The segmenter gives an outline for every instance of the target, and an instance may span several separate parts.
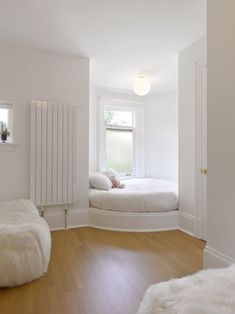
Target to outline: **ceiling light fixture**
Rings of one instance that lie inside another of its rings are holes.
[[[142,76],[139,76],[134,80],[133,85],[133,89],[136,95],[140,96],[144,96],[148,94],[151,88],[150,82],[146,77]]]

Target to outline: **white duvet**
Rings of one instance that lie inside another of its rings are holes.
[[[51,240],[49,228],[44,219],[40,217],[37,209],[31,201],[27,200],[16,200],[18,201],[0,202],[0,287],[10,287],[29,282],[43,275],[47,270],[50,257],[51,245]]]
[[[177,183],[172,181],[165,180],[161,180],[149,178],[140,178],[136,179],[130,179],[123,181],[125,184],[125,189],[112,189],[109,191],[103,191],[94,189],[90,189],[89,195],[90,197],[90,207],[93,207],[105,210],[109,210],[125,212],[158,212],[174,210],[178,208],[178,190]]]

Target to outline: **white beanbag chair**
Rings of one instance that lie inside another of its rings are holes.
[[[19,200],[15,201],[0,202],[0,287],[10,287],[29,282],[42,276],[47,270],[50,258],[51,244],[51,238],[49,228],[45,220],[41,217],[40,217],[37,209],[31,201],[27,200]]]
[[[137,314],[235,314],[235,264],[227,268],[203,270],[191,276],[189,276],[179,279],[173,279],[169,281],[150,286],[150,287],[145,294],[139,310]]]

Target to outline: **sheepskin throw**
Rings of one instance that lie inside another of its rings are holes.
[[[29,282],[43,275],[47,270],[50,258],[51,244],[51,240],[49,228],[44,219],[40,217],[37,209],[31,201],[27,200],[16,200],[18,201],[0,202],[0,287],[10,287]]]
[[[235,314],[235,265],[234,265],[224,269],[203,270],[194,275],[179,279],[174,279],[166,282],[153,285],[147,290],[140,307],[138,314],[213,314]]]

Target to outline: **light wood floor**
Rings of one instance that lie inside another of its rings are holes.
[[[0,314],[7,314],[110,314],[135,314],[144,293],[149,285],[175,277],[180,277],[194,272],[202,268],[202,255],[204,243],[179,231],[148,233],[124,233],[105,231],[89,228],[84,228],[65,231],[52,232],[53,243],[52,256],[48,272],[44,277],[29,284],[16,288],[0,290]]]

